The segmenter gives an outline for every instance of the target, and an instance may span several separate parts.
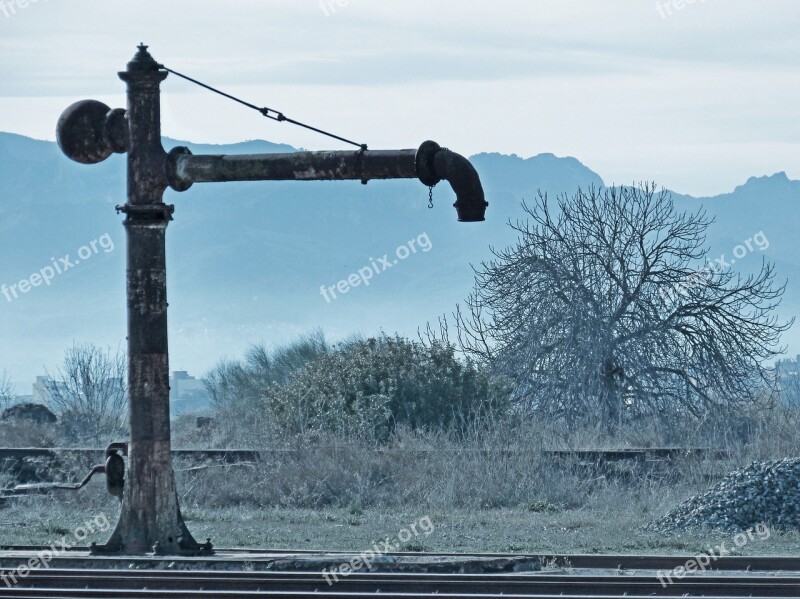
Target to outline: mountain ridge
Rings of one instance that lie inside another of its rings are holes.
[[[601,176],[575,158],[544,153],[526,158],[486,151],[469,157],[481,176],[490,205],[485,223],[457,223],[450,189],[445,184],[434,189],[434,210],[427,210],[428,190],[417,181],[336,182],[256,182],[196,185],[182,193],[167,190],[165,201],[176,205],[175,218],[167,230],[172,368],[200,374],[223,357],[237,357],[253,342],[279,343],[319,326],[335,339],[357,332],[371,335],[383,330],[410,335],[467,296],[473,282],[471,265],[490,258],[489,246],[502,247],[515,239],[506,223],[524,215],[519,204],[541,190],[549,194],[573,193],[577,187],[605,185]],[[113,206],[125,202],[125,157],[117,155],[98,165],[78,165],[63,157],[55,143],[0,132],[0,250],[6,258],[0,269],[0,284],[12,285],[59,258],[107,235],[114,249],[100,252],[51,282],[9,302],[0,294],[0,330],[9,344],[0,353],[0,367],[20,381],[55,366],[73,340],[116,346],[125,340],[124,230]],[[781,316],[794,314],[800,301],[800,248],[787,214],[796,205],[800,184],[783,173],[750,178],[727,194],[697,198],[672,192],[679,209],[706,208],[717,220],[708,240],[714,252],[728,251],[762,229],[770,244],[764,253],[791,282]],[[431,251],[413,253],[364,286],[327,303],[319,289],[336,284],[383,254],[389,254],[424,235],[431,241]],[[197,153],[247,153],[299,151],[291,146],[253,139],[235,144],[204,144],[164,138],[165,149],[184,144]],[[742,260],[742,273],[757,267],[761,260]],[[794,329],[786,340],[792,348],[800,348]]]

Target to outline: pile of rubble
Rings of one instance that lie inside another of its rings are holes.
[[[782,460],[757,462],[729,473],[724,479],[702,494],[695,495],[649,526],[651,530],[666,531],[694,528],[712,528],[732,532],[744,531],[762,524],[778,530],[800,529],[800,457]]]

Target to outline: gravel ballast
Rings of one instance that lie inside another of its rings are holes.
[[[788,458],[780,460],[757,462],[731,472],[707,491],[690,498],[661,518],[651,523],[648,528],[659,531],[686,529],[711,528],[732,532],[745,531],[763,523],[776,530],[800,530],[800,458]]]

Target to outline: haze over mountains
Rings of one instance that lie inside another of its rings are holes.
[[[575,159],[543,154],[528,159],[498,154],[480,154],[470,158],[481,175],[490,205],[485,223],[457,223],[450,186],[443,184],[434,191],[434,210],[427,209],[428,191],[419,181],[327,182],[274,182],[197,184],[185,193],[168,192],[165,200],[177,207],[168,234],[171,367],[201,375],[223,357],[237,358],[254,342],[281,343],[318,326],[333,340],[355,333],[399,332],[409,336],[463,299],[472,285],[471,265],[490,257],[489,246],[505,246],[515,238],[506,221],[521,216],[520,201],[541,190],[550,194],[573,193],[578,186],[603,185],[601,177]],[[65,159],[55,143],[0,132],[0,285],[12,286],[68,256],[73,266],[23,293],[0,295],[0,372],[5,369],[14,381],[27,381],[58,364],[72,340],[116,346],[125,342],[125,259],[123,219],[113,208],[125,202],[124,156],[115,156],[98,165],[82,166]],[[677,206],[692,211],[703,205],[716,219],[708,238],[712,258],[724,253],[730,262],[734,248],[762,231],[769,244],[763,251],[756,246],[730,268],[745,271],[759,267],[762,257],[776,263],[779,277],[790,281],[780,314],[787,319],[797,313],[800,302],[800,243],[795,232],[800,184],[783,174],[749,178],[743,173],[743,184],[731,192],[706,199],[674,194]],[[320,293],[387,254],[394,263],[397,248],[414,239],[416,249],[371,280],[368,287],[361,285],[329,301]],[[257,140],[229,146],[212,146],[165,140],[165,146],[187,145],[196,153],[245,153],[293,151],[290,147]],[[795,326],[784,338],[791,355],[800,351],[800,339]]]

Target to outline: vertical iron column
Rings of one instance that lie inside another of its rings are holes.
[[[161,144],[160,127],[160,84],[167,75],[150,55],[145,45],[140,45],[136,56],[118,76],[127,83],[128,158],[127,191],[129,203],[117,209],[126,213],[127,261],[128,375],[130,417],[130,435],[128,465],[120,517],[109,543],[97,550],[128,553],[159,552],[173,554],[207,552],[211,550],[210,544],[198,545],[187,529],[180,513],[171,459],[165,239],[166,229],[174,207],[163,203],[162,197],[167,185],[164,169],[166,154]]]

